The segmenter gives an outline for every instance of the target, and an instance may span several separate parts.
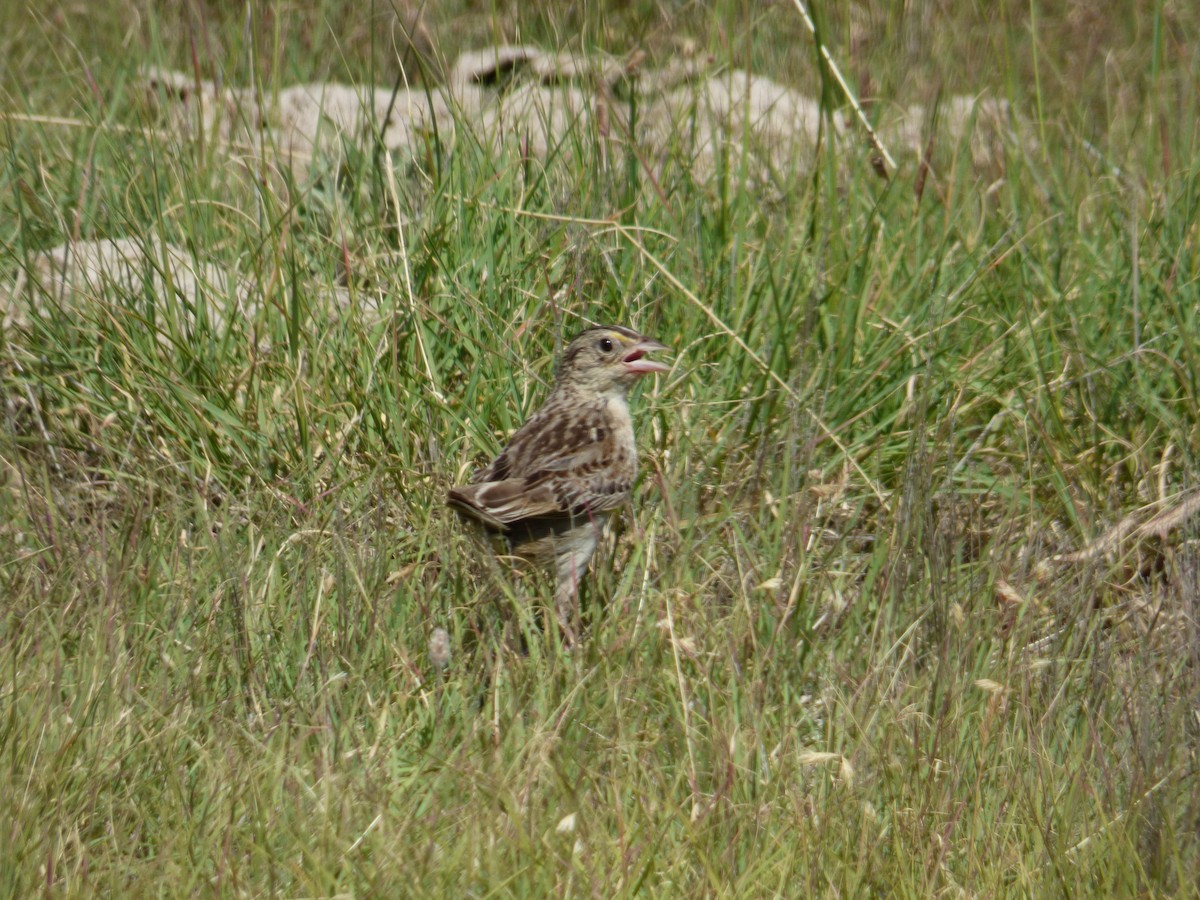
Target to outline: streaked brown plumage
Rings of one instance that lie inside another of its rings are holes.
[[[577,587],[595,550],[602,528],[613,511],[627,501],[637,473],[638,459],[626,395],[641,375],[670,370],[665,364],[644,357],[648,352],[669,349],[659,342],[622,326],[604,326],[587,329],[570,342],[559,364],[555,387],[541,408],[519,428],[503,451],[467,485],[451,488],[446,502],[459,512],[506,539],[510,553],[555,570],[555,616],[567,642],[573,642]]]

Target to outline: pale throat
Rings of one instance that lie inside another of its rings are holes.
[[[616,395],[609,395],[606,399],[606,412],[618,444],[623,447],[628,454],[634,471],[638,469],[638,456],[630,411],[626,397],[623,393]]]
[[[605,395],[607,414],[611,419],[614,430],[632,432],[632,419],[625,392],[614,392]]]

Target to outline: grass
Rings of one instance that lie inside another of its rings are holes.
[[[82,307],[52,300],[26,326],[0,331],[4,426],[0,434],[0,797],[8,814],[0,892],[26,894],[562,895],[1188,895],[1200,860],[1196,526],[1076,564],[1057,563],[1133,513],[1196,488],[1198,435],[1197,19],[1178,5],[1143,3],[1126,19],[1021,5],[935,10],[936,31],[876,6],[819,21],[834,56],[900,103],[930,101],[938,83],[992,88],[1031,125],[992,171],[973,165],[968,148],[937,144],[924,193],[913,157],[885,184],[857,148],[823,143],[800,170],[762,183],[730,153],[707,180],[669,164],[656,182],[636,155],[603,157],[584,131],[548,161],[437,141],[413,164],[350,145],[309,180],[241,178],[217,148],[156,130],[131,85],[140,65],[158,63],[276,87],[315,77],[393,79],[396,51],[370,27],[338,40],[352,13],[331,2],[260,22],[197,5],[181,18],[117,3],[88,30],[69,13],[7,15],[0,174],[1,281],[70,236],[163,238],[237,272],[254,285],[249,313],[220,320],[149,287],[116,289]],[[585,600],[588,640],[572,654],[536,626],[536,604],[492,581],[441,500],[544,396],[556,347],[584,318],[632,323],[676,348],[677,367],[635,398],[644,467],[635,509],[597,558]],[[721,60],[820,91],[811,45],[789,7],[662,10],[633,3],[557,18],[513,7],[474,17],[465,5],[427,13],[446,54],[498,37],[627,51],[638,33],[656,54],[684,33]],[[426,656],[432,628],[447,628],[454,658],[443,673]],[[505,650],[504,627],[526,630],[528,656]]]

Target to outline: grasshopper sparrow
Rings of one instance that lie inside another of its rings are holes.
[[[634,383],[645,374],[670,371],[668,365],[646,358],[648,352],[668,349],[664,344],[622,326],[604,326],[586,329],[569,343],[558,366],[555,386],[543,406],[518,429],[505,449],[486,467],[475,474],[470,484],[451,488],[446,502],[461,514],[482,524],[486,530],[504,537],[510,554],[553,569],[556,582],[554,612],[567,644],[573,643],[577,590],[611,512],[628,500],[637,471],[638,460],[627,395]]]

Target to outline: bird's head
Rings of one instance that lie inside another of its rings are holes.
[[[559,366],[557,378],[559,383],[598,393],[626,392],[640,376],[656,372],[668,372],[670,367],[659,361],[647,358],[647,353],[670,349],[662,343],[625,327],[612,325],[589,328],[575,337],[566,348]]]

